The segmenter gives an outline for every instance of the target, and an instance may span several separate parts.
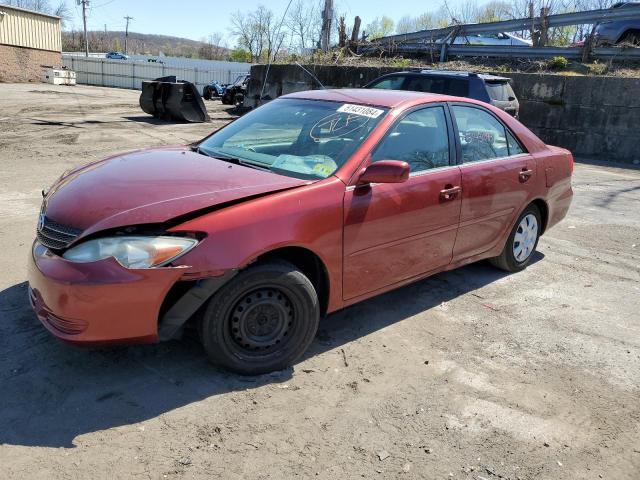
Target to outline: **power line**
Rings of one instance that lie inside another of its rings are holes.
[[[108,5],[114,2],[116,0],[112,0],[96,5],[95,5],[91,8],[93,9],[100,8]]]

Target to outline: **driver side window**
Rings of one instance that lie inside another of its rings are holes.
[[[377,147],[372,156],[372,162],[383,160],[399,160],[406,161],[410,166],[412,173],[449,165],[449,140],[445,114],[443,106],[425,108],[409,113],[393,126]]]

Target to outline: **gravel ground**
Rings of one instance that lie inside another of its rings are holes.
[[[4,249],[0,263],[0,479],[157,478],[281,479],[285,478],[528,479],[638,479],[640,471],[640,171],[576,164],[574,203],[567,219],[543,237],[534,263],[524,272],[508,276],[482,263],[439,275],[354,306],[327,318],[307,355],[292,370],[256,377],[237,377],[211,366],[193,337],[152,346],[97,350],[74,348],[52,338],[37,321],[26,303],[26,265],[40,203],[40,194],[63,170],[112,153],[139,147],[190,142],[234,118],[218,102],[207,102],[214,124],[165,125],[149,119],[137,108],[137,92],[105,88],[0,84],[0,236]]]

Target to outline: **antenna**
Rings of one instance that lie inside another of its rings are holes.
[[[315,75],[300,64],[299,62],[295,61],[295,64],[298,66],[309,75],[320,85],[322,89],[326,89],[326,88]]]
[[[280,31],[285,18],[291,4],[293,0],[289,0],[289,2],[283,14],[274,39],[274,43],[277,43],[280,35]],[[263,99],[264,92],[270,68],[272,61],[271,57],[269,54],[268,62],[263,83],[260,95],[259,100]],[[275,58],[275,53],[274,56]]]

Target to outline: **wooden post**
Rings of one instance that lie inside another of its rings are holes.
[[[338,31],[338,36],[339,40],[338,44],[340,48],[344,48],[346,46],[347,42],[347,38],[346,27],[345,18],[344,16],[340,16],[339,20]]]
[[[538,46],[547,46],[549,41],[548,35],[549,23],[548,21],[549,9],[548,7],[543,7],[540,11],[540,22],[541,20],[539,43],[541,44]]]
[[[324,52],[328,52],[330,47],[331,33],[331,26],[333,15],[333,0],[325,0],[325,4],[324,9],[322,13],[322,25],[320,43],[320,47]]]
[[[354,24],[351,37],[351,44],[352,42],[354,44],[358,42],[359,33],[361,24],[361,19],[359,16],[355,16]]]

